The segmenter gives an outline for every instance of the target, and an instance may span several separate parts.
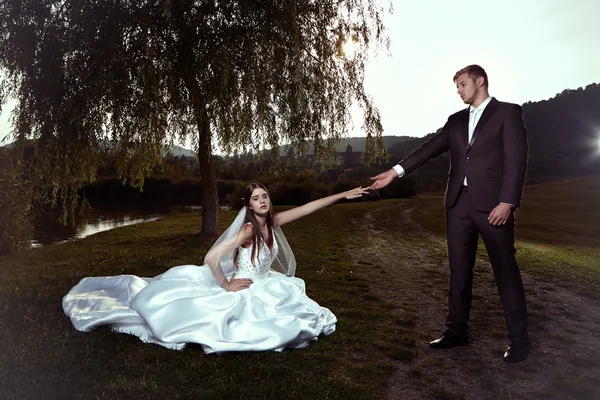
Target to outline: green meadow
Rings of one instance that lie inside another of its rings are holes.
[[[472,326],[473,343],[466,348],[435,352],[426,345],[443,331],[448,277],[442,200],[440,196],[334,205],[283,228],[298,261],[297,276],[305,280],[309,297],[336,313],[338,324],[334,335],[322,337],[305,349],[280,352],[234,353],[206,355],[198,345],[189,345],[184,351],[172,351],[105,328],[87,333],[76,332],[62,311],[61,299],[82,277],[129,274],[151,278],[178,264],[200,264],[214,239],[199,237],[200,216],[185,214],[108,231],[68,243],[43,247],[22,255],[0,257],[0,399],[266,399],[463,399],[506,398],[592,399],[600,397],[600,352],[597,348],[600,319],[600,221],[600,177],[595,176],[526,187],[523,206],[517,213],[517,254],[526,288],[533,344],[530,359],[520,365],[506,366],[501,359],[506,342],[502,312],[484,247],[480,246],[475,274]],[[236,211],[223,211],[220,219],[223,229],[234,219]]]

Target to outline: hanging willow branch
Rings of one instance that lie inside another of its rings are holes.
[[[61,202],[63,210],[71,210],[77,202],[77,189],[94,180],[106,144],[119,155],[118,168],[124,181],[141,187],[144,179],[160,159],[163,146],[174,141],[190,140],[198,149],[206,200],[203,204],[208,213],[215,213],[216,194],[210,157],[215,144],[228,153],[256,151],[293,143],[299,156],[306,150],[305,141],[314,142],[316,156],[323,154],[334,140],[347,136],[351,121],[350,108],[357,103],[364,112],[364,129],[367,135],[367,158],[372,160],[383,149],[380,115],[364,88],[365,63],[372,49],[389,46],[383,24],[384,6],[377,0],[322,1],[318,0],[171,1],[160,0],[12,0],[0,3],[0,101],[16,98],[13,136],[17,140],[35,139],[36,190],[50,203]],[[341,49],[346,40],[356,41],[357,51],[353,58],[346,57]]]

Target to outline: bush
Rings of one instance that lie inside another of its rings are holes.
[[[170,196],[178,198],[200,198],[202,195],[202,190],[201,183],[200,179],[194,178],[188,178],[172,183],[172,187],[170,190]]]
[[[23,169],[24,168],[20,159],[19,154],[16,150],[4,148],[0,150],[0,254],[5,254],[11,252],[19,252],[30,248],[30,242],[33,237],[33,214],[31,205],[32,203],[32,191]]]
[[[232,206],[231,202],[233,199],[233,194],[238,192],[241,202],[241,193],[243,193],[243,189],[248,185],[242,181],[238,180],[227,180],[217,179],[217,191],[220,205],[224,205],[228,204]]]

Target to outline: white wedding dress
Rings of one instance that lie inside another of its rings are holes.
[[[227,292],[217,282],[208,266],[183,265],[175,267],[152,279],[129,275],[83,278],[63,299],[63,310],[78,331],[89,331],[100,325],[110,325],[113,330],[138,336],[144,342],[155,343],[171,349],[181,349],[188,343],[199,343],[206,353],[238,351],[258,351],[305,347],[322,333],[329,335],[335,331],[336,317],[327,308],[321,307],[305,294],[305,285],[302,279],[286,276],[270,269],[279,247],[274,241],[273,256],[266,246],[262,246],[254,264],[250,261],[252,248],[239,247],[237,278],[248,277],[254,281],[250,288],[235,292]]]

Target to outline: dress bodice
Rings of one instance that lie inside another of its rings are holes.
[[[241,246],[238,249],[238,261],[237,259],[239,273],[243,273],[245,275],[259,275],[266,274],[270,269],[272,263],[276,257],[278,252],[278,247],[277,242],[273,238],[273,245],[272,254],[271,252],[266,244],[262,243],[259,250],[255,254],[254,262],[251,262],[252,250],[252,246],[245,248]]]

